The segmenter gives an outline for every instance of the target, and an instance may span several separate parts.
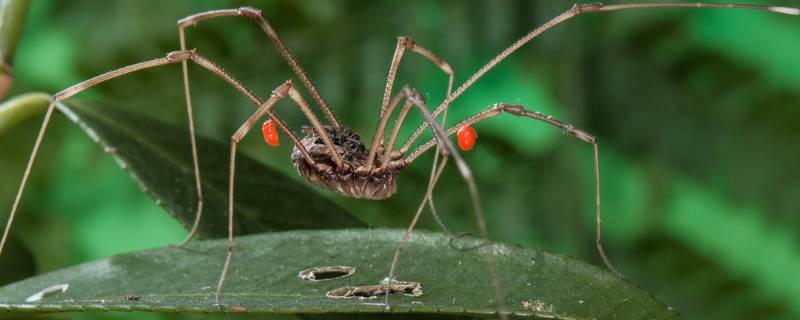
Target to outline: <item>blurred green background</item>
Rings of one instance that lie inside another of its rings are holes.
[[[452,124],[497,102],[519,103],[568,122],[597,136],[600,142],[605,244],[611,259],[630,279],[691,319],[800,319],[800,183],[797,166],[800,162],[800,18],[759,12],[734,10],[658,9],[581,16],[550,31],[506,60],[453,104],[448,118]],[[33,1],[17,53],[12,95],[33,91],[55,92],[101,72],[159,56],[178,47],[176,20],[199,11],[248,5],[261,8],[343,122],[370,138],[376,124],[388,66],[398,35],[408,35],[449,62],[456,71],[456,85],[516,39],[572,5],[561,1],[385,1]],[[118,253],[176,243],[185,231],[148,198],[79,128],[57,114],[43,146],[12,235],[32,252],[36,272],[44,272]],[[475,172],[493,239],[568,255],[602,266],[594,247],[594,185],[590,146],[543,124],[506,115],[477,125],[478,146],[464,156]],[[206,22],[188,30],[189,45],[221,65],[263,97],[293,75],[256,24],[246,19],[228,18]],[[186,125],[179,65],[145,71],[103,84],[74,98],[96,106],[114,105],[145,113],[180,126]],[[225,83],[196,67],[190,68],[199,133],[224,143],[254,108]],[[432,157],[429,153],[402,172],[397,196],[385,201],[354,200],[318,190],[375,227],[405,227],[423,193]],[[0,207],[9,209],[39,124],[38,117],[0,135]],[[476,233],[466,188],[454,167],[447,169],[435,195],[440,214],[452,229]],[[411,84],[436,105],[444,96],[447,78],[429,61],[409,53],[401,65],[396,87]],[[254,132],[242,143],[241,151],[293,176],[289,142],[273,150]],[[299,111],[285,104],[277,111],[297,129],[306,122]],[[414,113],[400,138],[407,136],[422,118]],[[426,214],[421,228],[439,229]],[[798,6],[800,2],[774,2]]]

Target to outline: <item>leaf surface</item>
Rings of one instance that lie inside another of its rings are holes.
[[[119,164],[147,194],[189,230],[194,222],[197,205],[197,198],[188,130],[172,126],[150,117],[111,107],[93,107],[72,103],[60,103],[56,107],[75,123],[116,160]],[[325,198],[309,187],[240,153],[237,157],[234,231],[238,234],[248,234],[282,230],[363,227],[364,223],[331,201]],[[209,139],[197,136],[204,200],[204,212],[198,235],[205,238],[227,237],[228,182],[230,147]],[[45,110],[51,97],[42,93],[32,93],[19,96],[0,104],[0,133]],[[80,188],[80,181],[75,181],[76,188]]]
[[[108,107],[92,107],[73,103],[57,105],[59,109],[105,149],[117,162],[154,200],[188,229],[192,226],[197,208],[194,176],[188,130],[171,126],[146,116]],[[360,227],[365,225],[340,207],[308,187],[275,170],[271,169],[241,153],[237,155],[235,197],[235,234],[248,234],[282,230]],[[202,137],[197,137],[204,201],[204,215],[199,231],[200,236],[210,238],[226,237],[227,233],[227,217],[230,147]]]
[[[573,259],[504,244],[483,245],[481,240],[470,238],[451,239],[440,233],[421,232],[413,234],[400,260],[397,280],[420,282],[423,292],[421,296],[392,296],[393,312],[405,314],[469,317],[491,316],[495,312],[494,295],[486,265],[486,252],[491,249],[497,256],[498,268],[509,311],[518,316],[569,319],[579,318],[616,319],[678,319],[678,315],[647,292],[601,269]],[[237,237],[230,273],[223,292],[223,301],[229,312],[328,314],[372,314],[384,312],[383,299],[333,299],[326,297],[326,291],[345,286],[376,285],[387,275],[392,254],[402,234],[401,230],[375,229],[347,229],[341,230],[295,231]],[[54,311],[94,311],[219,312],[214,302],[214,292],[225,254],[225,240],[209,240],[195,243],[184,249],[171,247],[130,253],[53,272],[0,288],[0,310],[37,312]],[[353,266],[356,272],[348,277],[315,282],[299,279],[300,270],[321,266]],[[27,297],[54,284],[70,284],[66,292],[53,294],[36,303],[25,303]],[[135,302],[125,297],[138,297]]]

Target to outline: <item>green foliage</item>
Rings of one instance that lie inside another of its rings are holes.
[[[677,314],[636,286],[622,281],[611,273],[573,259],[502,244],[484,245],[482,240],[467,238],[453,239],[439,233],[421,232],[412,235],[400,266],[399,280],[421,282],[423,294],[419,297],[393,296],[393,308],[400,313],[458,315],[466,318],[495,313],[494,294],[486,267],[486,255],[489,250],[495,252],[509,310],[515,314],[564,319],[678,319]],[[252,314],[270,313],[384,313],[384,304],[361,299],[332,299],[325,297],[327,291],[340,287],[378,284],[386,275],[389,260],[404,230],[375,229],[369,230],[296,231],[237,237],[231,275],[224,288],[223,302],[229,309]],[[127,254],[62,270],[26,280],[0,289],[0,309],[30,312],[77,311],[95,311],[220,312],[213,303],[218,273],[223,262],[226,243],[223,239],[196,243],[184,249],[171,247]],[[344,278],[314,282],[298,279],[298,272],[312,266],[356,266],[355,274]],[[26,297],[55,284],[70,284],[66,292],[53,294],[36,303],[25,303]],[[132,302],[128,296],[141,297]],[[530,303],[527,310],[522,303]]]
[[[658,9],[582,16],[549,32],[509,58],[452,105],[450,124],[497,102],[514,102],[551,114],[599,137],[606,245],[613,261],[635,282],[689,318],[705,319],[800,318],[796,287],[800,224],[800,180],[796,178],[800,152],[792,143],[800,138],[798,18],[743,10]],[[369,139],[374,128],[388,64],[398,35],[410,36],[446,60],[456,69],[456,85],[521,35],[572,5],[564,2],[498,1],[440,2],[433,1],[373,2],[345,1],[278,1],[246,3],[262,9],[342,120]],[[57,114],[34,172],[14,234],[31,250],[39,273],[122,252],[177,242],[186,232],[139,190],[121,170],[78,130]],[[544,126],[509,117],[501,117],[476,126],[480,138],[474,151],[465,155],[476,175],[489,218],[490,232],[495,239],[572,255],[598,264],[593,241],[593,180],[589,147]],[[241,6],[239,1],[156,1],[116,2],[35,0],[17,54],[15,92],[56,91],[110,69],[157,57],[178,47],[175,20],[198,11]],[[188,29],[188,43],[227,69],[262,97],[292,75],[258,28],[249,21],[229,17]],[[186,127],[179,68],[166,67],[117,79],[79,95],[78,100],[105,100],[99,106],[111,105],[149,115]],[[238,93],[196,67],[190,69],[199,132],[218,141],[226,141],[253,109]],[[399,195],[382,202],[357,201],[321,192],[372,226],[405,227],[423,192],[429,168],[424,157],[401,174]],[[0,207],[11,202],[39,123],[32,119],[0,135]],[[455,230],[475,232],[459,175],[448,168],[435,194],[440,215]],[[428,61],[409,55],[400,67],[398,85],[411,84],[434,103],[442,99],[446,78]],[[287,146],[268,152],[256,136],[243,140],[242,152],[279,171],[293,175]],[[281,105],[278,112],[296,128],[307,123],[292,106]],[[421,228],[437,229],[429,218],[423,218]],[[769,3],[797,6],[797,2],[776,0]],[[203,171],[221,175],[227,167]]]
[[[197,199],[190,146],[187,142],[188,131],[162,123],[157,120],[110,107],[98,108],[75,104],[58,104],[57,109],[66,115],[102,147],[156,203],[162,206],[188,230],[192,228],[197,208]],[[364,226],[361,222],[333,203],[282,174],[257,163],[244,154],[237,158],[238,176],[235,203],[235,222],[234,229],[237,234],[246,234],[271,231],[316,228],[342,228]],[[198,231],[200,237],[227,237],[228,173],[216,169],[227,166],[229,162],[229,148],[216,142],[201,137],[197,139],[199,153],[204,155],[200,160],[201,173],[207,170],[211,173],[202,175],[205,215]],[[43,110],[51,98],[44,94],[29,94],[14,98],[0,106],[0,131],[13,125]],[[269,208],[270,214],[262,214],[263,208]],[[301,203],[295,199],[304,199]]]
[[[99,143],[156,203],[161,205],[189,230],[195,219],[197,199],[190,146],[187,142],[188,132],[162,123],[158,120],[109,107],[102,108],[59,104],[58,108]],[[247,234],[271,231],[316,228],[342,228],[364,226],[361,222],[333,203],[284,175],[260,164],[245,155],[237,156],[237,174],[234,205],[235,224],[234,229],[236,234]],[[230,147],[201,137],[197,140],[200,157],[200,168],[202,175],[205,214],[197,233],[202,237],[227,237],[227,219],[229,175],[227,170],[218,170],[228,166],[230,159]]]
[[[644,291],[594,267],[539,251],[527,251],[503,245],[485,246],[479,240],[451,238],[438,234],[422,233],[412,238],[398,276],[422,283],[429,294],[420,299],[400,298],[395,308],[406,313],[440,313],[467,316],[490,314],[494,309],[494,290],[486,286],[490,281],[484,262],[487,249],[497,253],[502,286],[509,294],[507,300],[516,314],[566,318],[633,316],[664,319],[678,316]],[[225,304],[245,308],[250,313],[381,313],[383,306],[366,304],[358,299],[346,301],[324,298],[322,292],[350,283],[373,285],[387,273],[384,267],[403,232],[383,230],[351,230],[310,233],[296,232],[237,238],[234,267],[226,287]],[[170,247],[154,251],[133,253],[58,271],[12,284],[0,289],[0,310],[37,312],[66,311],[170,311],[209,312],[218,311],[209,299],[224,255],[209,259],[209,254],[224,252],[226,241],[213,241],[185,248]],[[187,228],[191,228],[196,208],[190,150],[186,142],[187,131],[164,124],[152,118],[109,107],[101,108],[58,103],[57,108],[99,144],[149,195]],[[281,230],[360,226],[359,221],[312,191],[242,155],[237,159],[238,179],[235,207],[237,235]],[[358,275],[342,280],[325,282],[325,287],[309,285],[295,278],[298,270],[325,265],[354,265],[359,269]],[[205,211],[226,212],[228,174],[204,174]],[[32,94],[10,100],[0,106],[0,114],[18,122],[50,102],[46,94]],[[224,167],[229,157],[224,146],[201,137],[198,142],[202,171]],[[210,237],[225,237],[227,224],[225,214],[211,214],[203,220],[199,234]],[[25,301],[28,296],[55,283],[67,283],[71,289],[54,301],[50,299],[31,304]],[[19,271],[30,270],[30,254],[15,240],[10,248],[13,264],[3,264],[4,269]],[[7,274],[7,281],[18,279],[23,275]],[[128,301],[128,296],[142,297],[140,302]]]

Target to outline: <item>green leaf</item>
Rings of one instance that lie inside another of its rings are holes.
[[[398,280],[420,282],[423,294],[417,297],[399,295],[392,298],[394,312],[401,313],[476,316],[490,315],[495,312],[494,295],[485,263],[487,250],[493,249],[497,256],[498,268],[509,311],[517,315],[537,315],[541,317],[617,319],[678,319],[676,313],[641,289],[618,278],[606,271],[573,259],[503,244],[483,245],[481,240],[470,238],[451,239],[441,233],[419,232],[413,234],[401,258],[397,276]],[[393,252],[402,234],[402,230],[349,230],[295,231],[237,237],[230,273],[223,292],[223,302],[230,311],[245,311],[249,313],[341,313],[380,313],[385,311],[381,299],[333,299],[326,297],[326,291],[345,286],[376,285],[386,277]],[[125,254],[43,275],[0,288],[0,310],[27,312],[76,311],[94,311],[219,312],[214,303],[214,292],[225,254],[225,240],[210,240],[194,243],[184,249],[171,247]],[[311,282],[297,278],[299,271],[318,266],[351,266],[357,269],[352,276],[325,281]],[[25,303],[27,297],[54,284],[70,284],[66,292],[53,294],[36,303]],[[130,295],[141,297],[137,302],[125,298]],[[523,301],[538,307],[524,309]]]
[[[58,109],[76,123],[113,158],[154,200],[188,229],[193,223],[197,206],[194,176],[188,130],[168,125],[149,117],[110,107],[91,107],[70,103],[57,105]],[[282,230],[363,227],[363,223],[340,207],[312,190],[281,173],[264,166],[243,154],[238,154],[237,159],[237,171],[235,203],[235,224],[234,229],[237,234],[247,234]],[[199,236],[211,238],[227,236],[227,223],[229,146],[198,136],[198,147],[204,198],[204,212],[199,231]],[[0,121],[5,117],[13,120],[9,125],[31,116],[32,110],[42,110],[38,106],[49,104],[49,97],[43,94],[34,94],[15,99],[0,106]]]

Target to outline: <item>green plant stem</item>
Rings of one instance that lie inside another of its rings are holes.
[[[13,98],[0,104],[0,134],[2,134],[19,123],[28,118],[43,112],[48,106],[50,99],[50,95],[43,93],[28,93]]]
[[[13,82],[13,59],[19,38],[22,31],[29,4],[29,0],[0,0],[0,100],[5,98]]]

